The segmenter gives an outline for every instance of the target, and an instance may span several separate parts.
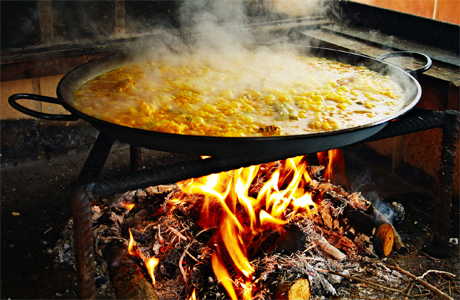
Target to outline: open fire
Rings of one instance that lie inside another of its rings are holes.
[[[102,210],[97,206],[94,229],[97,251],[104,258],[110,252],[108,261],[109,269],[128,257],[140,263],[155,289],[158,298],[179,297],[187,299],[276,299],[280,298],[297,299],[307,299],[312,295],[337,295],[337,288],[323,278],[336,273],[346,278],[347,271],[330,261],[343,263],[361,257],[388,256],[394,248],[399,249],[402,244],[393,226],[366,200],[358,193],[349,193],[324,178],[322,174],[329,174],[338,152],[332,150],[321,155],[330,163],[326,166],[308,164],[307,155],[182,181],[170,186],[159,186],[131,192],[102,205]],[[118,247],[120,241],[125,251],[117,251],[122,254],[113,255],[112,247]]]

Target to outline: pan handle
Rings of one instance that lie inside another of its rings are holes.
[[[44,102],[58,104],[62,104],[58,98],[54,98],[50,97],[33,94],[14,94],[9,97],[8,101],[11,106],[17,110],[21,112],[30,116],[42,119],[50,120],[69,121],[74,121],[79,119],[79,117],[72,114],[68,115],[54,114],[49,114],[36,111],[32,110],[21,105],[16,101],[20,99],[24,99]]]
[[[382,61],[386,59],[391,57],[404,56],[417,57],[423,59],[427,63],[422,67],[414,70],[410,70],[406,71],[408,73],[413,76],[415,76],[424,72],[430,69],[433,62],[429,56],[425,54],[419,52],[405,51],[397,51],[395,52],[389,52],[379,56],[375,59]]]
[[[416,58],[417,57],[422,59],[426,61],[426,64],[422,67],[418,69],[405,71],[408,73],[413,76],[415,76],[424,72],[428,70],[432,65],[432,61],[430,57],[424,54],[419,52],[405,51],[398,51],[394,52],[389,52],[377,57],[376,59],[382,61],[390,57],[407,56]]]

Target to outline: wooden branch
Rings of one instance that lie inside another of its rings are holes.
[[[389,291],[403,293],[403,291],[398,289],[393,288],[386,286],[380,285],[382,284],[377,283],[367,280],[361,278],[340,273],[328,270],[316,269],[316,271],[320,272],[333,274],[336,275],[341,276],[348,279],[364,283],[370,286],[370,287],[378,289],[386,293],[389,293],[385,291],[387,290]]]
[[[453,300],[453,298],[449,296],[434,286],[425,281],[419,277],[418,277],[407,271],[402,269],[396,264],[395,266],[391,266],[387,265],[387,267],[393,270],[395,270],[409,277],[422,285],[444,299]]]
[[[185,283],[188,283],[189,281],[187,276],[183,267],[183,260],[185,256],[188,252],[188,250],[193,243],[196,241],[194,240],[188,244],[184,250],[184,251],[181,256],[179,260],[179,264],[178,264],[182,275]]]
[[[442,271],[438,270],[430,270],[426,271],[423,275],[418,277],[418,278],[423,279],[427,274],[431,273],[435,273],[448,275],[452,277],[456,277],[456,275],[449,272]]]
[[[330,244],[324,237],[319,238],[321,239],[316,240],[316,244],[326,253],[337,259],[339,261],[343,261],[347,259],[347,256],[342,252],[335,247]]]

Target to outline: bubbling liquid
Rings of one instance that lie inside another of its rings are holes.
[[[105,121],[133,128],[177,134],[237,137],[291,135],[328,131],[364,125],[385,118],[401,109],[404,104],[402,88],[388,77],[361,66],[355,66],[319,58],[289,54],[264,52],[233,56],[229,54],[197,55],[185,55],[170,59],[166,58],[132,63],[110,71],[85,83],[75,94],[75,107],[86,114]]]

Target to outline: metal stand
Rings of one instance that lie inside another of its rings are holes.
[[[98,138],[84,166],[79,178],[87,182],[90,177],[94,178],[92,182],[78,185],[74,190],[72,207],[73,211],[75,246],[77,272],[78,294],[80,298],[89,299],[95,299],[94,244],[92,226],[92,216],[90,203],[98,197],[161,184],[166,184],[186,179],[253,165],[288,158],[286,157],[227,158],[212,158],[199,161],[192,161],[165,166],[154,170],[136,172],[126,175],[109,179],[95,179],[100,174],[114,141],[101,133]],[[391,122],[380,132],[363,142],[368,142],[436,128],[443,128],[443,134],[441,160],[441,176],[442,180],[437,199],[436,220],[434,231],[434,243],[446,244],[449,230],[453,177],[460,124],[460,111],[449,111],[441,112],[416,108],[398,120]],[[141,161],[141,151],[139,147],[131,146],[131,158],[132,170],[139,170]]]

